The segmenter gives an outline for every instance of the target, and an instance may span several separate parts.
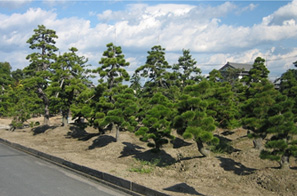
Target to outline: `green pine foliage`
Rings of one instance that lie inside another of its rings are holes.
[[[18,85],[14,87],[10,87],[7,92],[8,96],[8,101],[9,105],[8,110],[8,116],[13,117],[11,124],[11,130],[13,131],[17,128],[21,128],[23,127],[25,122],[33,116],[37,116],[41,114],[43,112],[41,108],[42,108],[43,104],[42,100],[39,98],[35,92],[28,89],[23,85],[22,84],[18,84]]]
[[[47,90],[50,95],[51,95],[50,99],[51,107],[53,113],[57,113],[62,112],[62,125],[67,124],[68,122],[68,117],[71,106],[78,97],[80,93],[84,91],[90,83],[88,79],[86,67],[87,60],[84,56],[80,57],[76,55],[77,49],[72,47],[68,53],[65,53],[57,58],[56,62],[51,65],[51,69],[53,70],[53,74],[51,77],[51,81],[50,85]]]
[[[141,136],[140,139],[141,141],[148,142],[148,146],[152,148],[154,152],[159,152],[163,145],[167,143],[174,138],[171,133],[171,129],[170,124],[171,124],[171,120],[175,115],[174,105],[163,95],[160,92],[153,95],[153,97],[149,99],[149,108],[146,108],[144,112],[145,114],[140,124],[143,125],[135,132],[136,136]]]
[[[209,105],[208,100],[205,100],[204,97],[208,92],[209,88],[211,87],[209,81],[204,80],[198,84],[186,86],[178,104],[177,105],[178,113],[175,117],[173,121],[173,127],[176,128],[178,133],[182,135],[186,139],[193,138],[197,145],[199,152],[204,156],[209,156],[209,150],[205,148],[205,144],[213,145],[217,145],[220,140],[211,133],[216,129],[215,122],[213,118],[207,114],[207,108]]]
[[[104,51],[103,56],[99,62],[102,65],[98,68],[94,72],[99,74],[101,78],[99,82],[102,83],[106,82],[107,84],[108,89],[110,89],[120,84],[124,81],[129,81],[130,77],[128,73],[125,68],[125,67],[129,66],[129,62],[126,62],[125,57],[122,53],[122,50],[120,46],[116,46],[112,44],[114,43],[110,43],[106,45],[108,50]]]
[[[11,71],[11,67],[9,63],[7,62],[0,62],[0,116],[7,116],[9,104],[8,100],[9,98],[7,91],[11,86],[12,82]]]
[[[210,86],[208,95],[206,98],[208,102],[207,113],[208,115],[213,117],[215,119],[215,123],[217,127],[223,128],[232,129],[240,126],[240,123],[238,119],[240,113],[239,110],[239,106],[236,100],[235,94],[232,90],[232,86],[230,83],[226,82],[219,82],[218,78],[222,78],[221,73],[216,70],[214,70],[210,72],[209,77],[209,82]]]
[[[293,102],[285,96],[279,93],[275,100],[275,104],[267,110],[268,116],[264,126],[265,128],[265,132],[271,136],[267,141],[265,145],[265,149],[261,151],[260,157],[263,159],[267,159],[275,161],[279,161],[281,168],[287,168],[289,165],[289,157],[297,157],[297,128],[294,122],[294,116],[291,111],[293,104]]]
[[[138,108],[137,100],[135,96],[134,91],[126,86],[119,85],[117,88],[113,88],[113,91],[117,91],[118,92],[114,92],[114,101],[113,108],[108,111],[106,115],[106,117],[102,112],[102,117],[105,117],[103,122],[102,123],[103,127],[104,126],[111,124],[115,125],[117,131],[124,130],[131,131],[129,132],[134,132],[135,129],[137,125],[136,116],[139,106]],[[118,132],[117,134],[117,140],[119,139]]]
[[[43,25],[38,25],[38,28],[34,30],[34,34],[33,34],[26,43],[30,44],[30,48],[35,51],[31,54],[29,54],[26,58],[31,63],[24,70],[25,77],[24,84],[27,88],[34,89],[40,99],[41,98],[43,100],[44,112],[44,123],[46,126],[49,122],[50,113],[49,108],[50,103],[48,95],[46,91],[49,85],[49,81],[52,75],[51,65],[55,62],[56,58],[55,52],[59,50],[55,45],[55,41],[58,37],[55,31],[47,28]]]
[[[282,75],[278,80],[280,80],[280,89],[279,89],[282,94],[287,96],[288,98],[292,100],[294,104],[293,107],[292,111],[294,115],[294,121],[297,122],[297,69],[289,69],[283,74]],[[294,64],[296,68],[297,66],[297,61]]]

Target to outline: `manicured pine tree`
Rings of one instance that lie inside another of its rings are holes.
[[[282,94],[287,96],[288,98],[292,100],[294,104],[292,110],[292,111],[294,115],[294,121],[297,122],[297,69],[290,69],[289,69],[278,79],[280,82],[280,87],[279,89]],[[297,68],[297,61],[294,63],[293,63],[295,66]]]
[[[124,85],[119,84],[117,88],[113,88],[112,90],[118,92],[113,92],[114,94],[114,101],[113,108],[108,111],[102,123],[101,122],[102,126],[107,126],[105,125],[113,124],[116,130],[116,141],[119,141],[119,131],[122,130],[126,130],[132,132],[134,131],[137,125],[136,116],[138,109],[137,99],[135,95],[133,90]]]
[[[129,81],[130,77],[128,73],[125,68],[125,67],[129,66],[129,62],[126,62],[125,57],[122,53],[121,47],[113,45],[113,43],[109,43],[107,46],[107,50],[103,52],[103,56],[99,62],[102,65],[93,72],[98,73],[101,78],[99,79],[100,90],[106,88],[103,93],[99,100],[99,104],[97,104],[97,110],[93,112],[98,120],[94,120],[99,127],[101,126],[100,123],[102,123],[105,127],[105,116],[107,115],[108,111],[114,109],[115,97],[119,91],[117,88],[121,88],[122,81]],[[113,129],[116,129],[116,136],[119,137],[119,127],[115,126],[115,122],[111,122]],[[102,107],[105,108],[103,111]]]
[[[49,81],[52,74],[51,65],[55,62],[56,58],[55,52],[59,50],[55,45],[55,41],[58,37],[55,31],[47,28],[43,25],[38,25],[38,28],[34,30],[34,34],[29,39],[26,43],[30,44],[30,48],[35,51],[31,54],[25,58],[30,61],[30,65],[24,69],[25,77],[24,84],[27,89],[34,90],[43,101],[44,111],[44,125],[48,125],[49,121],[50,113],[49,107],[50,103],[49,98],[46,92],[47,88],[49,85]]]
[[[223,128],[233,129],[234,128],[240,126],[239,119],[238,121],[239,115],[239,105],[236,105],[236,98],[232,90],[232,85],[228,82],[222,82],[218,80],[222,78],[221,74],[220,72],[216,70],[212,70],[209,74],[209,82],[210,86],[208,95],[204,98],[206,99],[208,103],[207,112],[208,115],[213,117],[215,121],[216,126]]]
[[[173,128],[176,128],[178,133],[182,135],[185,139],[193,138],[197,145],[199,152],[204,156],[209,156],[210,152],[205,146],[205,144],[211,145],[211,144],[215,145],[219,143],[219,139],[212,134],[216,127],[215,122],[213,118],[207,114],[208,100],[203,98],[207,96],[210,87],[210,83],[206,80],[202,80],[199,84],[191,85],[186,86],[178,104],[177,103],[178,112],[173,121]]]
[[[284,169],[289,169],[289,158],[293,157],[297,158],[297,128],[294,122],[294,116],[292,112],[293,102],[285,96],[276,91],[276,95],[274,99],[274,104],[269,108],[268,108],[266,120],[261,128],[265,133],[270,135],[269,139],[267,140],[265,145],[265,149],[261,151],[260,157],[263,159],[267,159],[275,161],[279,161],[280,167]]]
[[[271,107],[275,104],[275,97],[277,96],[277,92],[274,87],[274,85],[269,82],[267,78],[269,73],[268,69],[264,66],[265,60],[259,57],[255,61],[253,67],[249,72],[249,75],[244,77],[242,81],[246,82],[247,88],[245,93],[246,99],[242,106],[242,112],[244,116],[242,120],[242,125],[247,128],[249,132],[248,136],[253,139],[254,147],[257,149],[262,149],[262,142],[264,138],[266,138],[267,134],[265,126],[266,122],[268,118],[268,112]]]
[[[140,140],[144,142],[148,142],[148,146],[153,148],[153,152],[159,152],[163,145],[167,143],[174,138],[171,134],[171,130],[170,123],[171,125],[171,120],[175,115],[174,106],[169,99],[165,97],[162,93],[159,92],[154,94],[152,98],[149,99],[148,108],[144,111],[144,117],[141,121],[142,126],[135,132],[136,136],[141,136]]]
[[[51,83],[48,89],[49,94],[51,95],[50,99],[52,108],[55,112],[62,112],[62,125],[68,125],[68,117],[71,105],[73,104],[75,99],[77,99],[78,95],[86,89],[92,83],[88,79],[86,67],[87,67],[87,59],[83,56],[79,56],[75,53],[78,51],[75,47],[70,48],[68,53],[65,53],[57,58],[56,62],[51,65],[54,73],[51,78]]]

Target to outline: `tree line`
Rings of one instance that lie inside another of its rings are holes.
[[[192,57],[189,50],[184,49],[176,64],[170,65],[165,59],[165,49],[158,45],[152,47],[147,56],[145,64],[137,68],[131,77],[126,69],[129,65],[120,46],[115,46],[112,42],[106,45],[107,49],[103,53],[97,69],[89,69],[88,59],[77,54],[78,49],[73,47],[61,55],[55,44],[58,37],[55,31],[47,28],[43,25],[39,25],[27,42],[33,52],[26,57],[30,64],[22,70],[11,71],[11,65],[7,62],[0,62],[0,117],[12,117],[11,129],[21,128],[28,119],[42,114],[44,118],[43,126],[48,126],[50,117],[58,114],[62,114],[62,125],[68,124],[68,114],[80,125],[83,118],[87,121],[84,125],[95,127],[101,135],[107,130],[115,130],[117,142],[121,131],[131,131],[156,152],[160,151],[163,145],[175,139],[173,135],[173,130],[186,139],[192,138],[197,145],[198,151],[204,156],[208,156],[211,150],[222,143],[212,132],[218,128],[230,130],[238,127],[242,127],[248,130],[248,137],[252,139],[255,148],[260,149],[260,158],[279,161],[281,168],[288,168],[290,157],[297,157],[297,69],[289,69],[277,80],[279,88],[268,80],[269,71],[265,65],[265,60],[260,57],[256,58],[253,65],[248,74],[241,79],[237,77],[240,70],[227,70],[227,74],[222,75],[220,71],[213,69],[207,78],[201,75],[201,70],[196,66],[197,62]],[[99,77],[98,84],[94,85],[90,79],[95,76]],[[31,123],[32,127],[40,124]],[[130,85],[124,85],[125,80]],[[297,67],[297,61],[293,64]]]

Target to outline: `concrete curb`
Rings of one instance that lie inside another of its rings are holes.
[[[138,196],[142,195],[151,196],[169,196],[169,195],[157,191],[138,184],[103,172],[96,170],[65,160],[61,158],[44,153],[31,148],[26,147],[19,144],[10,142],[1,138],[0,137],[0,142],[14,148],[42,159],[48,161],[57,165],[73,171],[77,173],[93,179],[100,182],[105,184],[114,188],[120,189],[120,190],[132,195]]]

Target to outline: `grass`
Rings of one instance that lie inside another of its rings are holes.
[[[151,161],[147,161],[143,160],[135,159],[135,163],[132,168],[129,169],[130,172],[135,172],[143,174],[147,174],[152,172],[158,164],[160,161],[160,159],[154,159]]]

